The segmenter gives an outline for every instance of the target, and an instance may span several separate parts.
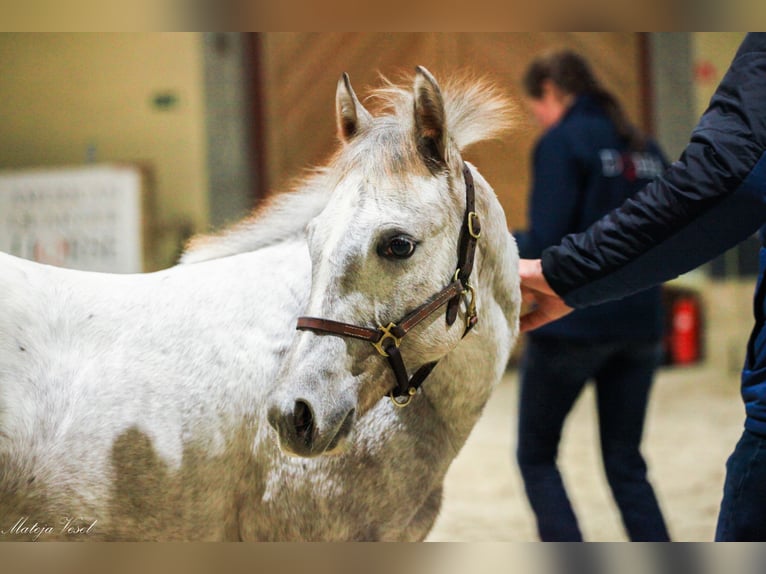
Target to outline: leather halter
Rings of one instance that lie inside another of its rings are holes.
[[[327,319],[303,316],[298,318],[297,329],[359,339],[371,343],[378,353],[387,358],[397,380],[397,386],[388,394],[395,405],[401,407],[408,405],[420,386],[436,365],[438,360],[421,366],[409,379],[399,348],[402,340],[408,332],[446,304],[446,323],[449,327],[456,321],[461,297],[470,297],[467,303],[468,310],[463,338],[474,327],[478,320],[475,302],[475,292],[469,281],[473,268],[477,240],[481,232],[479,217],[475,210],[475,192],[473,178],[468,166],[464,164],[463,173],[466,189],[466,207],[458,247],[458,262],[457,269],[451,281],[447,286],[409,313],[397,323],[392,322],[376,329]],[[402,402],[396,397],[406,397]]]

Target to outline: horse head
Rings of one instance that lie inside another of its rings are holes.
[[[427,376],[434,364],[458,346],[468,330],[476,297],[470,285],[469,270],[457,268],[462,251],[470,250],[471,263],[481,220],[470,207],[474,172],[462,161],[461,148],[504,129],[508,102],[477,88],[443,94],[432,74],[418,66],[411,89],[389,85],[377,94],[383,102],[382,111],[373,115],[359,101],[346,74],[339,79],[336,95],[337,132],[342,146],[323,171],[332,188],[326,207],[307,227],[307,239],[312,265],[312,283],[306,310],[285,361],[268,413],[269,423],[276,429],[283,451],[302,456],[315,456],[343,449],[357,420],[388,394],[396,407],[412,400],[404,392],[415,394],[417,387],[401,388],[413,379]]]

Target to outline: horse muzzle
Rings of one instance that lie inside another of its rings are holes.
[[[348,441],[356,419],[356,407],[352,402],[332,399],[311,400],[306,398],[299,398],[293,401],[274,402],[268,410],[267,418],[269,423],[277,432],[281,449],[288,454],[304,457],[313,457],[325,454],[336,454],[341,451]]]

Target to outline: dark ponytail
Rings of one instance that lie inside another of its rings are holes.
[[[568,50],[563,50],[539,56],[531,62],[522,80],[524,89],[528,96],[534,99],[542,98],[544,81],[549,80],[565,93],[575,96],[588,95],[598,103],[613,123],[617,132],[631,150],[639,151],[645,148],[646,142],[644,135],[629,121],[622,107],[614,96],[600,85],[586,60],[578,54]]]

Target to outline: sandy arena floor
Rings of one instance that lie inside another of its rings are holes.
[[[649,464],[650,474],[674,541],[712,541],[727,459],[741,433],[744,413],[738,390],[738,373],[718,373],[702,366],[661,369],[653,391],[646,427],[643,451]],[[428,541],[537,541],[534,522],[524,494],[520,476],[511,454],[515,444],[517,378],[514,370],[509,372],[494,393],[482,418],[451,468],[446,480],[444,505],[437,523],[428,537]],[[604,478],[599,455],[593,391],[589,386],[577,403],[567,423],[560,455],[562,472],[584,536],[591,541],[625,541],[626,536]]]

